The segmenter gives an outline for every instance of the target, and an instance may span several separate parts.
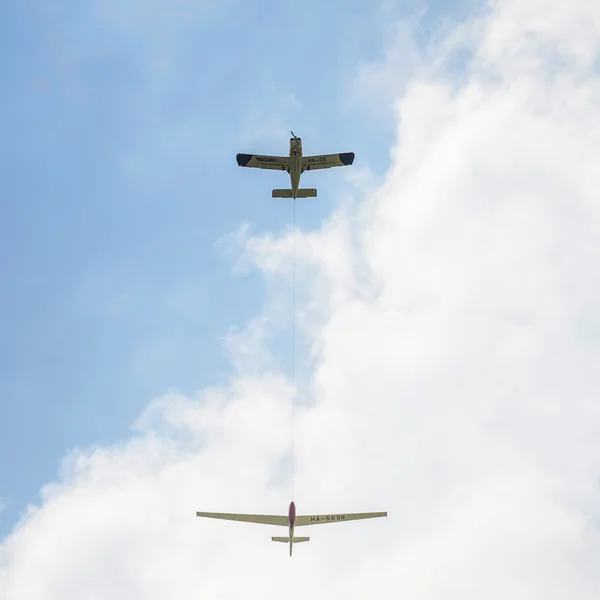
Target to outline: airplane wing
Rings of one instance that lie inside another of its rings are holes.
[[[249,154],[237,154],[236,159],[239,166],[253,168],[289,171],[289,157],[272,156]]]
[[[303,170],[309,170],[329,168],[339,166],[348,166],[353,164],[355,156],[353,152],[344,153],[303,157]]]
[[[298,526],[337,522],[378,517],[387,517],[387,512],[372,512],[370,513],[359,513],[341,514],[319,515],[313,515],[299,516],[296,518],[295,525]]]
[[[270,515],[243,514],[223,513],[201,512],[197,512],[196,517],[203,517],[228,520],[273,525],[278,525],[287,526],[289,522],[288,516]]]

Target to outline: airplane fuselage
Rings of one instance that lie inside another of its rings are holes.
[[[291,181],[292,195],[294,199],[297,197],[297,193],[302,172],[302,139],[297,137],[292,137],[290,140],[289,167],[289,172]]]

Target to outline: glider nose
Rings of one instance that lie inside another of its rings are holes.
[[[290,504],[289,508],[289,512],[288,514],[290,523],[294,523],[296,516],[296,508],[294,503],[293,500]]]

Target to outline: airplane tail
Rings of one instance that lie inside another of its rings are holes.
[[[272,537],[272,541],[287,543],[290,541],[289,537],[280,537],[274,536],[276,537]],[[309,541],[311,537],[294,537],[293,539],[293,543],[297,543]]]
[[[313,188],[304,188],[297,190],[297,198],[317,197],[317,189]],[[272,198],[292,198],[292,189],[274,189],[272,192]]]

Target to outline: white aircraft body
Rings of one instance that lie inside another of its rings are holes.
[[[342,522],[353,520],[380,517],[387,517],[387,512],[356,513],[344,514],[311,515],[297,516],[294,502],[292,501],[289,506],[288,515],[267,515],[245,514],[198,512],[195,514],[199,517],[203,517],[281,526],[287,526],[289,532],[287,537],[280,537],[276,536],[272,537],[272,541],[285,543],[289,543],[290,557],[292,556],[293,544],[302,542],[309,541],[310,537],[294,537],[294,530],[296,526],[314,525],[318,524]]]
[[[272,198],[295,198],[317,197],[317,189],[311,188],[299,189],[300,177],[304,171],[329,168],[339,166],[348,166],[353,164],[355,154],[351,152],[314,156],[302,156],[302,140],[291,132],[289,157],[260,155],[254,154],[237,154],[236,158],[239,166],[245,167],[285,171],[290,174],[291,184],[291,189],[273,189]]]

